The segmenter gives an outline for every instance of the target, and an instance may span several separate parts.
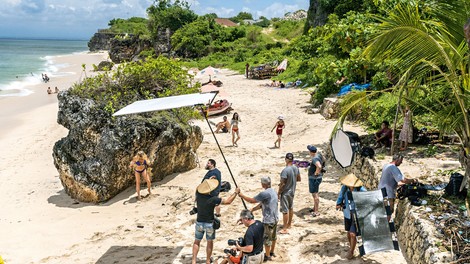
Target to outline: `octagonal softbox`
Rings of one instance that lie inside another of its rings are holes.
[[[357,134],[350,132],[346,132],[340,129],[338,129],[334,135],[331,140],[331,146],[334,159],[335,159],[342,168],[345,168],[351,166],[354,160],[356,151],[357,151],[359,146]]]

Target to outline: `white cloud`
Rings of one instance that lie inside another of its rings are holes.
[[[235,10],[230,8],[224,8],[224,7],[215,9],[217,8],[207,7],[203,12],[203,14],[213,13],[217,14],[218,17],[225,18],[235,16]]]
[[[301,9],[298,5],[294,5],[277,3],[274,3],[269,6],[264,9],[265,10],[257,11],[256,13],[258,17],[263,16],[268,17],[266,18],[280,17],[284,17],[284,15],[288,12],[293,12],[298,10]]]

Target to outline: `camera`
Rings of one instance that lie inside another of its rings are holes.
[[[193,215],[197,213],[198,212],[197,207],[193,207],[191,211],[188,213],[191,215]]]
[[[229,254],[235,257],[237,255],[237,251],[234,249],[224,249],[224,253]]]
[[[229,239],[228,241],[228,245],[233,246],[235,246],[238,241],[239,246],[240,244],[241,246],[244,242],[244,239],[241,237],[239,237],[239,238],[235,240],[236,239]]]

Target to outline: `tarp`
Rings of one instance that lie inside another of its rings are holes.
[[[115,116],[138,113],[171,109],[197,105],[203,105],[211,103],[214,99],[217,93],[213,92],[209,93],[202,93],[190,94],[175,96],[154,99],[137,101],[125,107],[113,114]]]
[[[276,70],[286,70],[287,68],[287,63],[288,63],[287,59],[285,59],[278,65],[280,66],[277,66]]]
[[[381,190],[375,190],[377,191],[359,192],[352,192],[353,198],[355,202],[358,221],[361,232],[363,245],[365,254],[381,251],[394,250],[394,246],[385,208],[384,209],[383,195]]]
[[[360,85],[360,84],[355,83],[352,83],[345,85],[341,87],[340,92],[336,95],[340,96],[344,95],[348,93],[353,90],[356,90],[361,91],[365,90],[370,87],[370,85],[369,83]]]

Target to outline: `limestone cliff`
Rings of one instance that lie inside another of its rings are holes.
[[[196,166],[196,159],[195,152],[202,141],[202,134],[199,127],[191,126],[184,126],[162,119],[154,121],[139,116],[131,115],[114,118],[99,105],[92,100],[78,97],[73,95],[68,91],[64,91],[58,94],[59,104],[58,123],[69,129],[68,135],[57,142],[53,149],[54,162],[65,190],[70,196],[80,201],[97,203],[108,200],[135,182],[133,172],[128,166],[131,159],[139,150],[145,151],[148,155],[151,162],[150,173],[152,181],[159,180],[170,174],[190,170]]]

